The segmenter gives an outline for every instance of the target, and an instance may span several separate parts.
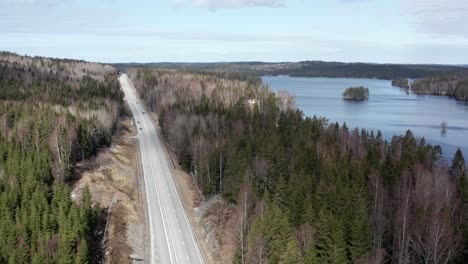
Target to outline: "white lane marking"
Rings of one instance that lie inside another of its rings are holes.
[[[168,232],[166,232],[170,235],[168,237],[166,233],[166,239],[169,238],[168,245],[169,250],[171,255],[174,251],[174,255],[175,263],[178,263],[178,257],[176,251],[175,245],[174,244],[174,240],[170,226],[168,223],[168,217],[166,209],[166,206],[164,206],[159,202],[161,212],[164,211],[164,214],[162,214],[164,226],[166,226],[166,222],[168,227]],[[158,202],[159,200],[159,194],[158,187],[161,187],[156,183],[155,176],[158,175],[163,175],[161,171],[160,172],[160,167],[156,167],[156,175],[155,172],[153,165],[152,167],[152,162],[150,162],[150,165],[152,173],[152,177],[154,185],[156,189],[156,193],[158,197]],[[160,155],[159,157],[156,152],[155,158],[161,163]],[[152,131],[152,127],[150,124],[149,131],[150,133],[154,131]],[[149,144],[154,143],[153,141],[149,141],[148,140]],[[173,262],[172,258],[172,254],[171,256],[171,263]],[[172,246],[172,251],[171,249],[169,246]],[[160,195],[163,195],[162,191]],[[157,148],[156,144],[154,147]],[[169,243],[170,240],[170,245]]]
[[[174,177],[170,177],[169,181],[171,184],[171,186],[175,192],[177,197],[176,199],[177,201],[178,199],[179,205],[182,210],[183,217],[185,221],[185,225],[189,228],[189,234],[195,249],[198,258],[198,262],[201,263],[205,263],[205,261],[202,255],[201,256],[200,248],[198,242],[195,238],[195,236],[193,228],[191,224],[189,221],[185,211],[185,208],[182,203],[177,187],[175,186],[175,182],[173,178]],[[166,157],[166,163],[162,163],[165,165],[165,169],[168,171],[171,176],[173,175],[171,169],[170,171],[169,165],[167,161],[167,154],[163,149],[163,156]],[[161,144],[159,136],[158,131],[156,131],[158,137],[154,140],[158,141],[158,144]],[[179,222],[177,217],[176,219],[178,223]]]
[[[159,161],[163,166],[163,169],[168,172],[162,175],[169,175],[172,177],[165,177],[170,183],[173,190],[171,193],[175,193],[176,198],[175,199],[179,201],[179,205],[182,211],[183,216],[184,216],[182,220],[185,220],[185,226],[187,226],[189,230],[189,235],[192,241],[193,248],[190,248],[195,251],[198,258],[198,263],[205,263],[204,259],[201,255],[199,246],[197,241],[195,240],[192,226],[188,221],[188,219],[180,197],[174,181],[172,176],[172,172],[169,167],[168,159],[167,158],[167,154],[163,148],[159,136],[152,141],[160,147],[156,149],[161,153],[158,157]],[[161,162],[161,157],[166,157],[163,159],[167,162]],[[179,222],[179,220],[176,216],[176,221]],[[175,196],[171,196],[172,199]],[[154,127],[151,129],[155,129]]]
[[[156,195],[158,202],[159,206],[158,206],[160,211],[163,222],[163,227],[167,244],[169,252],[169,255],[171,263],[173,263],[172,251],[170,247],[171,243],[169,241],[168,231],[166,229],[166,222],[167,220],[164,213],[162,208],[163,208],[162,204],[160,200],[159,193],[154,177],[154,170],[151,160],[149,163],[151,170],[152,174],[151,177],[153,180],[154,185],[156,189]],[[151,157],[150,153],[148,148],[146,148],[148,157]],[[144,140],[146,144],[147,139],[145,134],[143,134]]]

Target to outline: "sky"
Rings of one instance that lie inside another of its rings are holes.
[[[231,61],[267,61],[271,62],[315,60],[353,62],[402,63],[468,64],[468,1],[464,0],[0,0],[0,49],[22,54],[52,57],[81,59],[99,62],[208,62]]]

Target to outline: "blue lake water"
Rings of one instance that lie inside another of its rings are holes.
[[[264,84],[268,84],[272,90],[279,90],[284,89],[296,96],[296,106],[308,116],[319,116],[326,117],[331,122],[346,123],[349,128],[358,127],[376,131],[380,129],[385,139],[390,139],[394,135],[404,134],[409,128],[417,138],[424,137],[428,143],[441,146],[445,156],[449,161],[458,147],[463,151],[465,158],[468,158],[468,102],[462,102],[443,96],[438,96],[407,94],[405,90],[391,86],[391,81],[374,79],[334,78],[273,77],[267,76],[262,77]],[[369,100],[363,101],[350,101],[342,99],[342,94],[345,89],[353,86],[363,86],[369,88],[370,96]],[[441,121],[447,122],[448,128],[445,134],[441,133]]]

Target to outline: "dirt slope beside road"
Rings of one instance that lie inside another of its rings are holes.
[[[130,255],[140,258],[145,256],[144,239],[145,229],[143,199],[139,190],[139,182],[138,177],[139,171],[138,142],[134,137],[135,133],[135,129],[130,118],[125,118],[120,121],[118,127],[118,131],[113,139],[113,143],[112,148],[100,151],[98,155],[94,161],[80,164],[81,178],[75,185],[72,195],[75,199],[80,200],[82,194],[81,189],[87,185],[91,191],[93,202],[100,205],[108,211],[112,204],[112,208],[110,214],[107,233],[106,250],[105,263],[119,264],[132,263]],[[116,202],[111,204],[114,197]]]

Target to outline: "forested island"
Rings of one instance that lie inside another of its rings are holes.
[[[468,77],[465,75],[448,75],[446,76],[439,76],[419,79],[415,80],[412,86],[412,92],[418,94],[444,95],[452,97],[458,100],[468,100]]]
[[[164,136],[182,167],[191,175],[198,190],[206,197],[220,195],[228,204],[217,217],[221,223],[220,234],[236,244],[237,250],[231,260],[235,263],[468,263],[468,188],[465,163],[462,152],[458,150],[452,162],[448,164],[442,157],[440,147],[427,144],[423,138],[417,138],[409,131],[388,141],[383,139],[380,132],[352,129],[321,117],[306,117],[294,104],[294,98],[283,91],[276,94],[256,81],[226,79],[220,74],[141,68],[131,68],[128,72],[139,93],[153,111],[157,112]]]
[[[344,100],[354,100],[358,101],[367,100],[369,97],[369,89],[361,86],[359,87],[350,87],[345,90],[342,95]]]
[[[76,164],[95,155],[98,149],[110,145],[115,122],[120,112],[122,97],[117,80],[116,68],[108,66],[80,61],[26,57],[4,52],[0,54],[0,263],[99,263],[103,255],[101,244],[102,238],[97,231],[97,227],[102,227],[105,216],[101,208],[92,205],[90,192],[86,186],[83,187],[83,198],[77,201],[72,200],[69,185],[77,178]]]
[[[408,78],[399,78],[397,79],[393,79],[391,85],[392,83],[392,86],[408,89],[410,88],[409,82]]]

